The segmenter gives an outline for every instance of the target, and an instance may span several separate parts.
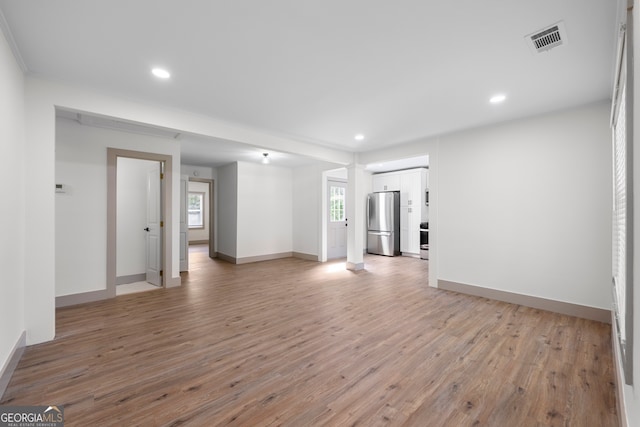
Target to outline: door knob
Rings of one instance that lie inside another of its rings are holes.
[[[143,229],[144,231],[148,232],[151,230],[149,229],[151,228],[147,227]]]

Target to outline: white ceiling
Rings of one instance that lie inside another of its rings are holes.
[[[254,162],[262,162],[265,152],[268,153],[269,163],[271,165],[292,168],[314,164],[315,160],[309,157],[288,153],[280,152],[265,148],[255,147],[231,141],[194,135],[182,134],[180,138],[181,146],[181,160],[183,164],[199,166],[216,167],[237,161]]]
[[[253,128],[350,151],[367,151],[421,138],[575,106],[610,98],[615,44],[615,0],[464,0],[458,1],[406,0],[395,2],[384,0],[325,0],[321,1],[279,0],[222,1],[218,0],[58,0],[54,1],[0,0],[0,8],[14,44],[29,74],[88,87],[134,99],[184,109]],[[544,54],[533,54],[524,36],[563,20],[569,42]],[[169,81],[160,81],[149,73],[153,66],[164,66],[173,74]],[[202,140],[184,138],[185,157],[193,156]],[[507,94],[506,102],[493,106],[487,100],[497,92]],[[367,137],[359,143],[352,137],[359,132]],[[222,147],[235,147],[227,141],[218,141]]]
[[[428,167],[429,163],[427,155],[408,158],[396,159],[380,162],[373,163],[366,165],[366,169],[370,172],[375,173],[408,169],[415,168]]]

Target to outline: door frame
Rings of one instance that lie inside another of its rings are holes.
[[[337,259],[346,258],[347,255],[348,237],[346,238],[345,245],[345,253],[344,257],[329,257],[329,234],[331,226],[331,220],[329,216],[329,203],[331,182],[334,182],[344,184],[345,188],[345,197],[348,190],[347,191],[348,180],[346,179],[333,177],[329,176],[326,180],[326,189],[325,194],[326,204],[325,208],[326,222],[326,229],[325,233],[326,245],[326,260],[332,260]],[[345,198],[345,223],[347,223],[348,215],[348,207],[346,197]]]
[[[116,297],[116,281],[117,271],[116,266],[117,245],[117,230],[116,226],[117,212],[117,158],[122,157],[145,160],[158,161],[164,164],[164,175],[161,187],[161,212],[164,225],[161,232],[162,238],[162,254],[161,258],[163,274],[161,280],[162,287],[168,287],[173,276],[172,261],[173,256],[172,249],[173,238],[172,231],[173,224],[172,205],[172,175],[173,159],[171,155],[167,155],[112,148],[107,148],[107,266],[106,273],[108,297]]]
[[[328,224],[329,220],[328,209],[329,180],[344,180],[348,185],[349,181],[348,173],[346,167],[339,167],[335,169],[325,170],[321,171],[320,186],[321,190],[320,211],[320,229],[318,232],[319,244],[318,253],[318,261],[323,262],[327,262],[328,248]],[[347,238],[347,252],[349,249],[349,238]]]
[[[194,182],[207,183],[209,187],[209,204],[207,207],[209,210],[208,220],[209,232],[209,258],[216,258],[217,254],[215,246],[215,219],[214,200],[214,196],[215,180],[203,178],[189,177],[187,182]],[[189,244],[187,240],[187,247]],[[188,193],[188,187],[187,190]]]
[[[163,230],[162,223],[164,217],[161,210],[162,204],[162,188],[164,187],[163,178],[165,163],[154,161],[152,164],[154,165],[153,170],[147,170],[146,185],[147,183],[146,200],[145,259],[145,275],[146,282],[155,286],[162,285],[162,272],[163,268],[162,257],[162,252]],[[159,240],[159,244],[157,248],[153,248],[151,240],[155,236]],[[157,201],[152,197],[157,190]],[[151,213],[157,215],[154,222]],[[117,238],[124,239],[120,234]],[[154,263],[157,267],[153,268]],[[135,161],[144,161],[135,159]]]

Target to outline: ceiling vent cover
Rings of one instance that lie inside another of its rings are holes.
[[[567,44],[567,39],[565,27],[563,22],[559,22],[541,30],[536,32],[525,37],[533,52],[538,53],[546,52],[561,45]]]

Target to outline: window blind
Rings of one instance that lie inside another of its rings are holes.
[[[627,52],[632,50],[632,39],[633,23],[631,14],[628,9],[626,27],[622,25],[619,42],[618,64],[614,89],[612,114],[613,170],[612,255],[612,294],[615,326],[617,330],[616,340],[619,347],[626,384],[633,384],[633,282],[634,278],[633,263],[634,250],[633,193],[633,73]]]
[[[618,331],[622,348],[626,347],[626,325],[624,321],[626,314],[627,252],[627,177],[626,122],[625,118],[626,110],[626,104],[625,100],[626,90],[623,86],[620,96],[614,121],[613,144],[614,163],[613,168],[614,197],[613,216],[613,249],[612,253],[613,281],[613,301]]]

